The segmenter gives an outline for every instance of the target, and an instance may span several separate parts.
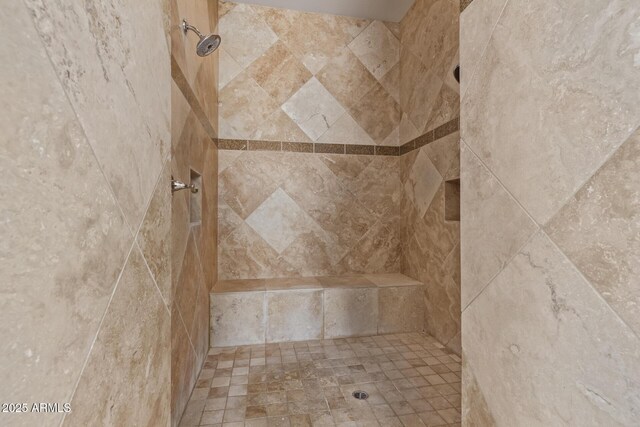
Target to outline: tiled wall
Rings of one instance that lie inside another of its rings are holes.
[[[78,1],[54,2],[30,1],[4,3],[0,15],[1,95],[0,190],[2,194],[0,260],[0,326],[2,338],[0,398],[1,402],[71,402],[72,413],[0,414],[0,424],[16,426],[51,425],[169,425],[170,413],[170,286],[168,242],[170,230],[169,178],[170,138],[170,86],[169,49],[164,28],[165,16],[162,2],[86,4]]]
[[[401,255],[399,218],[397,208],[402,194],[400,178],[399,157],[220,150],[219,156],[219,279],[263,278],[343,274],[349,272],[399,272]]]
[[[461,15],[462,108],[461,125],[462,219],[462,337],[464,357],[463,406],[464,425],[515,425],[559,425],[636,425],[640,406],[640,262],[640,173],[640,102],[640,46],[638,36],[640,5],[634,0],[546,2],[474,0]]]
[[[187,183],[193,182],[198,185],[199,191],[196,195],[185,191],[175,193],[172,198],[171,257],[173,298],[171,308],[171,345],[172,425],[177,425],[184,411],[209,348],[209,293],[217,277],[217,145],[217,82],[218,52],[203,58],[196,55],[195,48],[198,38],[191,32],[186,37],[178,27],[183,18],[204,33],[216,32],[218,0],[199,1],[171,0],[170,26],[172,65],[172,152],[171,173],[173,177]]]
[[[453,70],[458,63],[459,1],[417,0],[401,22],[401,102],[404,112],[401,130],[401,142],[426,134],[408,145],[407,151],[418,148],[401,157],[401,175],[403,194],[401,203],[403,252],[402,272],[425,283],[425,329],[454,352],[460,354],[460,232],[459,221],[445,220],[446,181],[459,178],[459,135],[456,118],[459,112],[459,86],[453,76]],[[428,131],[436,128],[436,132],[430,137]]]
[[[401,40],[400,59],[400,102],[403,114],[400,129],[400,141],[401,145],[442,125],[457,117],[459,113],[459,86],[452,74],[458,62],[459,32],[459,0],[417,0],[400,23]]]
[[[220,83],[220,137],[231,139],[355,144],[398,146],[401,114],[399,88],[400,60],[399,24],[364,20],[332,15],[308,13],[228,2],[220,2],[220,31],[224,41],[220,53],[221,72]]]

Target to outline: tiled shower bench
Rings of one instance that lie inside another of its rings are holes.
[[[276,279],[236,280],[217,282],[211,294],[211,346],[216,347],[351,337],[393,333],[421,331],[424,323],[424,289],[422,283],[401,274],[368,274],[362,275]]]

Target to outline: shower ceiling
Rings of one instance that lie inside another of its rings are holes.
[[[404,16],[415,0],[346,0],[324,0],[320,1],[316,0],[235,0],[236,2],[253,4],[311,12],[315,12],[349,16],[395,22],[399,22]]]

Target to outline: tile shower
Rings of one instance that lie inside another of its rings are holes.
[[[60,1],[24,0],[6,3],[0,12],[0,94],[0,157],[2,204],[0,208],[0,327],[2,334],[0,404],[33,402],[70,403],[71,412],[0,411],[0,425],[159,426],[634,426],[640,415],[640,239],[640,102],[640,6],[636,1],[398,0],[394,21],[267,7],[276,2],[239,0]],[[195,187],[194,191],[170,191],[173,180]],[[195,54],[198,41],[208,41],[206,56]],[[183,18],[198,31],[184,31]]]

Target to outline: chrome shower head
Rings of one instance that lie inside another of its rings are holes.
[[[198,56],[203,57],[207,56],[215,51],[219,46],[221,42],[221,39],[219,35],[210,34],[208,35],[204,35],[195,27],[188,24],[186,20],[183,19],[181,26],[184,33],[186,34],[190,30],[197,34],[200,39],[196,47],[196,52]]]

